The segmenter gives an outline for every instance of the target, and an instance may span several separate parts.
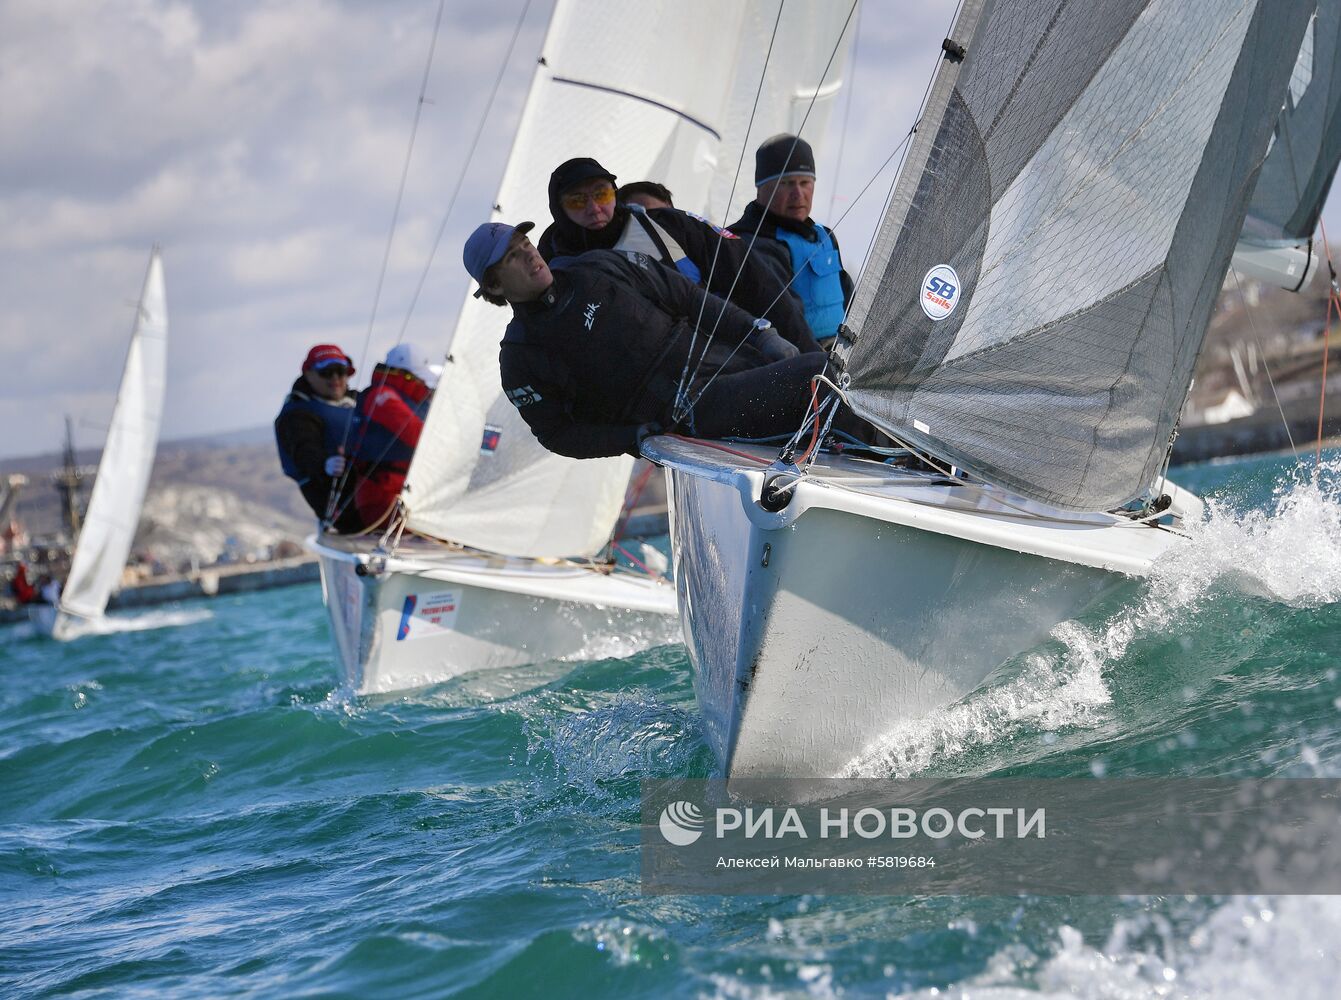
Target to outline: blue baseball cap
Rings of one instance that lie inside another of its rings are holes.
[[[483,286],[486,271],[503,258],[514,235],[525,234],[534,228],[535,223],[527,221],[514,226],[496,222],[482,224],[473,232],[464,245],[463,258],[465,268],[476,282]],[[482,292],[482,288],[474,293],[477,298]]]

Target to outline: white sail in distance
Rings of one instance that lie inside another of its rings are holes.
[[[168,328],[163,267],[157,247],[151,255],[107,437],[102,452],[95,481],[60,601],[61,610],[87,618],[101,617],[112,592],[117,589],[131,549],[156,452],[166,381],[166,357]]]
[[[732,4],[691,0],[671,5],[633,6],[611,0],[558,0],[493,211],[477,221],[535,222],[539,233],[550,223],[546,184],[553,169],[572,156],[592,156],[624,182],[655,179],[671,189],[678,207],[701,214],[721,211],[735,174],[778,5],[777,0]],[[577,461],[545,452],[501,391],[497,352],[512,311],[468,297],[460,313],[447,363],[402,494],[410,529],[502,554],[533,556],[591,556],[605,545],[620,510],[632,460],[626,457]],[[797,4],[812,31],[807,48],[825,48],[825,59],[774,61],[777,86],[767,91],[750,142],[799,123],[800,94],[822,89],[818,76],[846,18],[849,4]],[[818,134],[832,100],[826,95],[807,122],[806,135]],[[752,198],[752,160],[747,156],[740,188]],[[821,39],[820,23],[831,25],[829,43]],[[829,73],[837,80],[841,57]]]

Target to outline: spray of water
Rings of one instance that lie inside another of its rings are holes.
[[[1209,500],[1204,520],[1191,526],[1188,543],[1174,548],[1154,566],[1137,599],[1094,626],[1073,620],[1058,624],[1046,645],[1024,653],[992,682],[961,701],[915,720],[901,722],[843,770],[844,777],[906,777],[955,761],[971,751],[1007,741],[1026,731],[1054,732],[1063,728],[1093,726],[1104,717],[1113,696],[1104,676],[1140,639],[1181,634],[1209,599],[1229,592],[1299,608],[1318,607],[1341,599],[1341,460],[1335,459],[1315,470],[1299,471],[1279,480],[1267,504],[1242,512],[1229,497]]]

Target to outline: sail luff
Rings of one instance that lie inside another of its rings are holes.
[[[1157,474],[1313,5],[1215,0],[1190,23],[1175,0],[1116,0],[1100,9],[1063,0],[1003,0],[988,6],[949,96],[912,194],[890,210],[903,215],[860,300],[858,340],[847,362],[854,408],[880,426],[988,481],[1061,508],[1110,510],[1143,492]]]
[[[85,617],[98,617],[104,612],[108,598],[117,587],[129,555],[156,452],[166,378],[167,312],[161,257],[156,247],[151,255],[107,437],[89,503],[60,601],[61,610]]]

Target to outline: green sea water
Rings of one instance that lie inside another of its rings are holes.
[[[339,689],[319,589],[312,585],[112,617],[102,633],[55,645],[19,625],[0,630],[0,987],[5,996],[694,997],[1335,997],[1341,977],[1341,900],[1334,897],[944,898],[642,896],[638,881],[639,780],[713,774],[714,763],[698,727],[685,647],[671,641],[622,658],[591,657],[475,676],[401,695],[355,699]],[[892,730],[855,768],[863,776],[1341,776],[1341,468],[1296,475],[1292,459],[1266,458],[1182,469],[1179,482],[1214,499],[1196,539],[1133,594],[1059,627],[1046,643],[1005,663],[984,689],[931,717]]]

